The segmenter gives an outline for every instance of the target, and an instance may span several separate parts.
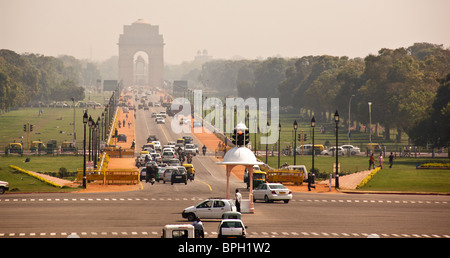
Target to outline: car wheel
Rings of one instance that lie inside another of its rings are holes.
[[[194,221],[196,219],[196,215],[193,213],[189,213],[187,216],[188,221]]]
[[[284,200],[284,203],[289,203],[289,200]]]
[[[266,203],[269,203],[270,201],[267,195],[265,195],[264,199]]]

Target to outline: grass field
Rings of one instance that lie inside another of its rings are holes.
[[[441,162],[443,163],[450,162],[450,159],[437,158],[433,159],[429,158],[399,158],[395,160],[393,168],[389,169],[389,164],[386,158],[383,164],[383,169],[375,175],[369,183],[360,190],[367,191],[391,191],[412,192],[445,193],[450,193],[450,170],[434,169],[416,169],[416,165],[429,162]],[[341,169],[340,176],[368,169],[368,157],[356,156],[358,157],[338,157],[341,164]],[[318,180],[325,179],[320,176],[328,176],[332,170],[333,162],[335,162],[335,157],[329,157],[321,156],[315,158],[315,168],[319,169],[319,177]],[[308,170],[312,167],[312,156],[296,156],[296,165],[305,165]],[[278,166],[278,156],[270,157],[269,155],[268,161],[269,165],[274,168]],[[291,165],[294,164],[292,156],[280,157],[280,163],[283,164],[286,162]],[[265,156],[260,160],[265,161]]]
[[[74,112],[72,108],[24,108],[22,109],[16,110],[0,115],[0,147],[2,151],[8,143],[14,142],[23,142],[26,149],[27,144],[27,134],[23,129],[23,125],[28,122],[34,125],[33,132],[30,133],[30,142],[36,140],[42,140],[46,145],[49,140],[57,140],[58,146],[65,140],[72,141],[73,137],[73,124]],[[83,112],[83,108],[77,108],[75,111],[75,118],[77,141],[77,145],[80,149],[83,139],[84,129],[82,120]],[[97,119],[101,114],[104,109],[89,109],[88,114]],[[42,115],[39,115],[39,109],[43,111]]]
[[[30,170],[36,172],[58,172],[61,167],[65,167],[70,172],[75,172],[77,168],[82,168],[83,156],[24,156],[23,157],[17,156],[0,157],[0,180],[9,182],[10,186],[10,192],[51,192],[72,191],[77,189],[67,188],[60,188],[54,187],[25,174],[15,171],[8,166],[10,165],[14,165],[26,170]],[[25,163],[24,161],[26,157],[30,157],[30,162]]]

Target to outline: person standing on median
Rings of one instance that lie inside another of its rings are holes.
[[[242,198],[242,196],[238,189],[236,189],[235,192],[236,192],[235,195],[235,203],[237,211],[239,212],[241,211],[240,209],[240,205]]]

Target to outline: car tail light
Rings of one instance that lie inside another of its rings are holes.
[[[292,190],[291,192],[290,190],[288,194],[292,194]]]
[[[277,194],[276,191],[271,191],[272,194]]]

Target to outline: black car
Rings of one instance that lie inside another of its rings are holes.
[[[171,176],[171,183],[173,186],[173,183],[183,183],[187,184],[187,173],[184,171],[177,170],[179,171],[174,171]]]

